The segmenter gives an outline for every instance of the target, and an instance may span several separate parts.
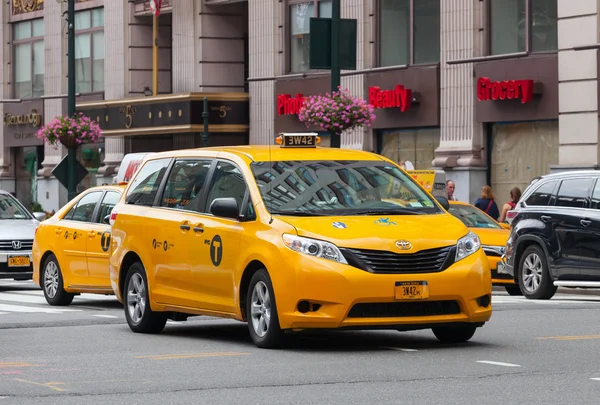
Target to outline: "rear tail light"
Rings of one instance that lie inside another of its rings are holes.
[[[514,210],[510,210],[509,212],[508,210],[506,217],[506,221],[510,224],[512,224],[513,221],[516,216],[517,216],[518,212],[519,211]]]
[[[110,219],[109,221],[111,226],[115,224],[114,223],[116,220],[117,216],[117,212],[115,212],[114,210],[111,212]]]

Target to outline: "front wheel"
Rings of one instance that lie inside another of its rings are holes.
[[[520,285],[505,285],[505,289],[510,296],[521,296],[523,295],[519,286]]]
[[[59,264],[55,255],[50,254],[45,261],[43,265],[43,270],[41,278],[41,281],[45,298],[49,305],[54,306],[67,306],[71,304],[74,298],[74,294],[66,292],[64,289],[64,281]]]
[[[549,273],[548,264],[544,251],[539,245],[532,245],[526,248],[519,263],[518,275],[519,287],[525,297],[529,299],[549,299],[553,297],[557,289],[554,285]]]
[[[262,348],[275,348],[280,346],[283,342],[284,334],[280,326],[273,287],[268,273],[264,268],[256,272],[251,279],[247,296],[246,311],[250,336],[257,347]]]
[[[442,327],[432,328],[432,330],[437,339],[444,343],[462,343],[466,342],[471,339],[474,335],[477,328],[476,326],[468,325],[460,325],[462,326],[448,327]]]
[[[167,319],[166,314],[152,311],[150,307],[147,278],[142,263],[136,262],[129,269],[125,282],[125,290],[123,296],[125,316],[130,329],[134,332],[139,333],[158,333],[162,331],[166,325]]]

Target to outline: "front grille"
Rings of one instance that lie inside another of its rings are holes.
[[[33,240],[21,240],[18,239],[14,240],[0,240],[0,251],[8,251],[12,252],[17,251],[30,251],[32,248]],[[17,242],[21,245],[17,248],[13,247],[13,242]]]
[[[421,301],[419,302],[403,302],[381,303],[360,303],[353,306],[348,315],[348,318],[383,318],[406,317],[429,316],[461,314],[459,302],[455,301]]]
[[[492,269],[491,274],[492,279],[512,280],[513,280],[513,277],[511,275],[499,273],[498,272],[497,270],[493,270]]]
[[[450,246],[446,247],[424,250],[415,253],[401,254],[387,251],[343,248],[342,252],[349,264],[372,273],[389,274],[420,273],[426,273],[439,272],[444,270],[454,263],[455,253],[455,246]]]

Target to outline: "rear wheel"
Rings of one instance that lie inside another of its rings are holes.
[[[152,311],[150,307],[147,278],[143,266],[139,261],[130,266],[125,282],[125,290],[123,294],[124,309],[127,322],[131,330],[137,333],[158,333],[162,331],[166,325],[167,319],[166,314]]]
[[[517,285],[506,285],[505,288],[508,294],[512,296],[521,296],[523,295],[519,286]]]
[[[554,285],[549,273],[547,260],[543,249],[537,245],[532,245],[526,248],[519,261],[518,278],[520,289],[525,297],[531,299],[549,299],[553,297],[557,289]]]
[[[476,326],[468,325],[460,325],[461,326],[431,328],[437,339],[445,343],[463,343],[471,339],[474,335],[477,328]]]
[[[42,286],[45,298],[48,303],[53,306],[67,306],[71,304],[74,298],[74,294],[66,292],[64,289],[64,283],[62,273],[59,264],[55,255],[50,254],[45,261],[43,265],[43,269],[41,279]]]

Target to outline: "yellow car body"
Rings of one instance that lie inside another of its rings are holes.
[[[276,146],[241,146],[165,152],[146,158],[112,213],[112,249],[110,273],[113,290],[124,306],[129,326],[136,332],[160,332],[168,318],[181,320],[194,315],[210,315],[248,322],[253,340],[260,347],[272,347],[280,331],[316,328],[385,329],[411,330],[432,328],[440,340],[467,341],[472,335],[459,337],[461,327],[481,326],[491,318],[491,282],[488,261],[476,238],[462,223],[442,209],[438,202],[398,166],[384,157],[363,151],[321,148],[291,148]],[[379,192],[392,197],[396,204],[387,203],[385,197],[372,204],[386,204],[387,209],[405,209],[409,213],[391,214],[363,213],[330,215],[326,212],[286,212],[277,206],[309,200],[316,207],[340,203],[359,194],[334,188],[344,169],[370,175],[361,165],[392,173],[395,180],[377,187]],[[178,191],[186,188],[178,182],[191,177],[190,167],[205,166],[194,174],[203,178],[198,205],[193,209],[189,194],[178,198]],[[310,175],[320,181],[331,181],[330,189],[340,193],[311,198]],[[262,329],[251,329],[260,316],[263,321],[273,323],[270,337],[259,336]],[[229,186],[221,186],[216,174],[227,171],[232,181]],[[219,216],[226,204],[233,204],[229,217]],[[459,244],[468,255],[455,261]],[[405,200],[410,193],[419,196],[421,202]],[[303,182],[305,190],[291,187]],[[338,171],[329,171],[327,164],[337,167]],[[260,302],[263,315],[254,307]],[[267,184],[281,178],[279,185]]]
[[[109,261],[111,232],[110,225],[107,221],[114,206],[121,196],[125,185],[93,187],[83,192],[64,206],[53,216],[39,225],[34,238],[32,253],[33,263],[33,281],[42,288],[49,305],[69,305],[72,301],[74,294],[82,293],[113,294],[109,274]]]

